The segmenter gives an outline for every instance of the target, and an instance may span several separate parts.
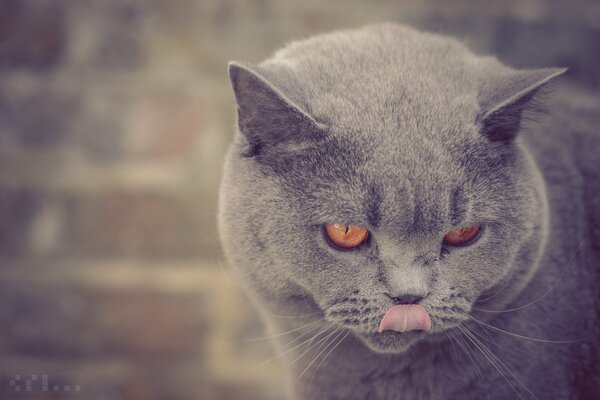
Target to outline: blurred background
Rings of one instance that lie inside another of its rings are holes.
[[[235,110],[226,70],[228,60],[260,61],[288,41],[329,30],[380,21],[402,21],[421,28],[458,36],[480,53],[496,53],[501,60],[518,67],[569,66],[568,81],[593,91],[600,85],[600,1],[523,0],[491,1],[471,0],[373,1],[183,0],[0,0],[0,399],[246,399],[282,399],[281,366],[274,362],[258,367],[273,354],[268,343],[244,340],[263,335],[260,322],[222,260],[216,232],[217,193],[223,156],[233,131]]]

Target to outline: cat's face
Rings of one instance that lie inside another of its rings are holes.
[[[538,200],[531,165],[513,137],[519,125],[506,116],[519,118],[514,109],[504,108],[509,114],[483,120],[482,102],[477,91],[449,97],[443,107],[418,93],[387,99],[387,106],[359,104],[357,109],[335,109],[336,100],[312,102],[310,116],[258,73],[235,65],[231,74],[238,102],[241,132],[229,158],[221,198],[221,227],[224,246],[231,260],[257,291],[263,290],[283,302],[302,293],[307,304],[317,307],[327,320],[348,329],[376,352],[400,352],[424,336],[445,331],[467,320],[474,302],[504,281],[515,269],[515,260],[523,260],[522,248],[538,226]],[[377,332],[385,312],[399,302],[417,302],[430,314],[431,331]],[[337,246],[326,228],[332,224],[352,225],[367,233],[348,246]],[[466,227],[476,227],[478,232],[460,246],[443,239],[448,233]],[[523,96],[523,88],[535,88],[540,79],[534,77],[509,92]]]
[[[519,167],[524,165],[510,148],[499,149],[479,138],[472,125],[473,142],[456,148],[438,142],[434,155],[426,142],[413,142],[409,149],[382,143],[358,143],[340,134],[314,148],[309,148],[282,156],[280,165],[258,164],[262,179],[269,180],[276,174],[278,179],[264,185],[276,185],[282,201],[276,205],[266,203],[259,213],[265,220],[256,222],[270,236],[262,239],[266,250],[283,269],[270,272],[284,274],[307,291],[329,320],[350,329],[374,349],[381,351],[400,351],[413,341],[427,334],[423,332],[377,332],[383,315],[395,302],[392,298],[409,295],[423,298],[419,302],[429,313],[432,323],[431,333],[439,332],[465,321],[473,303],[484,291],[497,285],[511,269],[518,249],[533,225],[530,203],[534,200],[532,191],[520,177]],[[335,223],[350,224],[368,229],[368,236],[351,250],[335,245],[325,231],[325,225]],[[464,246],[452,246],[442,240],[448,232],[469,225],[480,225],[480,234]],[[464,151],[472,157],[465,161]]]

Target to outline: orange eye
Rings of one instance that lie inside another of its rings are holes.
[[[325,224],[325,232],[330,242],[339,247],[345,249],[351,249],[355,248],[364,242],[368,235],[368,229],[354,225],[338,224]]]
[[[453,230],[447,233],[444,237],[444,242],[450,245],[455,246],[464,246],[469,244],[474,241],[481,229],[479,225],[471,225],[459,229]]]

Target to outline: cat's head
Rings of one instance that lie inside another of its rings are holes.
[[[296,301],[319,310],[330,321],[349,329],[375,351],[399,352],[426,335],[447,330],[467,320],[475,300],[508,283],[516,275],[528,276],[523,264],[533,265],[543,243],[543,187],[536,169],[518,137],[523,118],[541,87],[564,70],[553,69],[518,71],[507,68],[494,59],[474,56],[457,41],[392,25],[385,25],[333,34],[295,43],[259,65],[232,63],[229,71],[237,102],[239,128],[227,162],[221,196],[220,224],[223,244],[228,257],[260,298],[283,304]],[[397,303],[419,303],[431,318],[431,332],[378,332],[384,313]]]

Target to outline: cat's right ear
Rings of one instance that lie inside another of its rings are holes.
[[[323,127],[292,101],[288,98],[265,77],[259,72],[258,67],[243,63],[229,62],[229,74],[237,104],[238,126],[247,139],[250,148],[244,153],[248,156],[253,156],[265,150],[276,147],[292,149],[297,148],[319,139],[323,134]]]
[[[547,68],[545,69],[514,71],[486,78],[481,86],[479,96],[481,112],[478,118],[483,134],[495,142],[506,142],[512,140],[517,134],[521,125],[523,111],[536,109],[535,98],[540,90],[549,83],[567,71],[565,68]]]

